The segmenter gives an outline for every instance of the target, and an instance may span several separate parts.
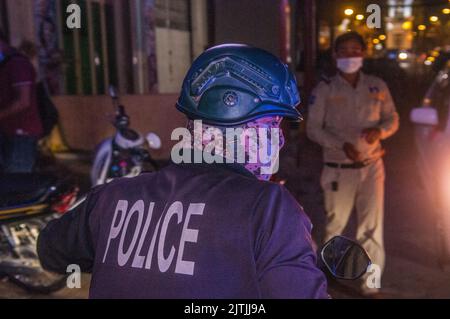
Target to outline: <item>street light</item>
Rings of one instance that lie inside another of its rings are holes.
[[[360,21],[364,19],[364,15],[360,14],[356,15],[355,19],[356,17],[356,20]]]
[[[406,21],[402,23],[402,29],[406,30],[410,30],[412,27],[412,22],[410,21]]]
[[[353,9],[347,8],[346,10],[345,8],[344,14],[348,16],[350,16],[354,13]]]
[[[382,34],[379,36],[379,40],[383,41],[386,40],[386,35]]]
[[[439,51],[435,50],[431,51],[430,55],[433,57],[438,57],[440,55]]]
[[[374,39],[372,40],[373,44],[377,44],[381,42],[380,41],[379,39]]]
[[[436,22],[440,19],[436,16],[430,16],[429,20],[432,22]]]
[[[398,56],[399,59],[402,60],[406,60],[408,58],[408,54],[405,52],[400,52]]]
[[[422,31],[426,30],[426,25],[420,24],[422,25],[418,25],[418,30]]]
[[[443,14],[450,14],[450,9],[448,8],[444,8],[442,11]]]

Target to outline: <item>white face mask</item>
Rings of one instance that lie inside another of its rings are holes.
[[[350,58],[338,58],[337,61],[337,67],[341,72],[350,74],[356,72],[362,67],[363,63],[363,58],[361,57],[352,57]]]

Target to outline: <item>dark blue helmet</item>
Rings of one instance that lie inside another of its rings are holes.
[[[267,51],[245,45],[233,44],[224,44],[208,49],[194,61],[184,80],[181,93],[177,103],[177,108],[191,119],[200,119],[209,124],[224,126],[232,126],[242,124],[264,116],[279,116],[299,120],[303,119],[295,107],[300,103],[300,99],[295,78],[286,65],[273,55]]]

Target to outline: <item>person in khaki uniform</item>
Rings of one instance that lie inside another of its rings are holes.
[[[385,172],[382,157],[384,153],[380,140],[386,139],[395,133],[399,126],[399,117],[388,88],[382,80],[374,76],[368,75],[360,71],[365,51],[365,42],[357,32],[347,32],[336,39],[334,51],[338,70],[338,74],[327,81],[320,82],[313,92],[310,104],[307,128],[308,137],[323,147],[324,167],[321,178],[321,185],[324,191],[327,220],[325,235],[325,240],[342,233],[347,224],[354,207],[356,209],[358,223],[357,230],[357,239],[368,252],[374,262],[383,271],[385,260],[385,255],[383,241],[384,187]],[[363,292],[378,292],[378,289],[368,289],[364,281],[362,285]]]

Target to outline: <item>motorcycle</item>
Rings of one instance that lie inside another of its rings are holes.
[[[148,133],[145,139],[142,135],[130,128],[130,120],[128,115],[126,114],[124,106],[119,103],[119,98],[115,89],[112,85],[108,91],[112,99],[115,112],[115,118],[113,122],[116,132],[114,136],[106,139],[99,144],[96,149],[94,161],[91,171],[91,182],[93,186],[99,185],[110,182],[113,179],[119,177],[133,177],[138,175],[144,171],[154,171],[158,169],[158,164],[153,160],[147,147],[156,150],[161,148],[161,141],[158,135],[152,132]]]
[[[68,181],[54,176],[38,174],[9,174],[0,176],[0,277],[9,277],[9,280],[31,292],[48,293],[55,291],[63,287],[66,281],[66,276],[44,270],[40,264],[36,249],[38,234],[50,220],[57,218],[69,210],[77,200],[78,188]]]

